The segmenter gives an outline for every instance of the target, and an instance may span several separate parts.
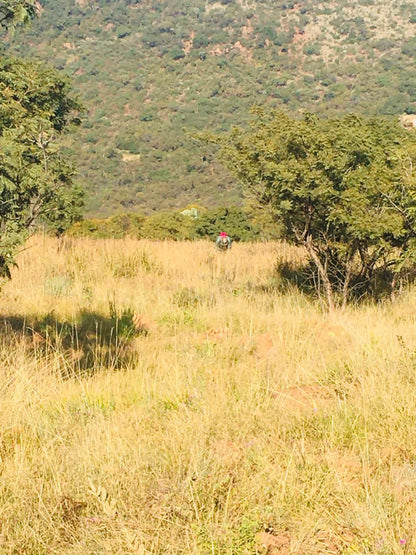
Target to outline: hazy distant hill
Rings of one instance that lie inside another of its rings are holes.
[[[283,108],[293,113],[299,110],[312,110],[324,114],[349,111],[397,115],[416,112],[416,6],[410,2],[386,0],[302,1],[297,3],[283,0],[220,0],[42,0],[44,8],[41,19],[28,32],[16,34],[10,44],[12,52],[45,59],[70,75],[88,111],[75,145],[68,146],[90,194],[88,205],[90,211],[104,215],[121,210],[149,211],[182,206],[192,202],[208,206],[241,203],[241,192],[228,175],[213,159],[210,151],[194,142],[190,134],[197,129],[218,130],[247,121],[251,104]]]

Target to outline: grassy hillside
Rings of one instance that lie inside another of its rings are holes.
[[[416,111],[416,79],[414,75],[416,11],[412,2],[360,0],[353,3],[341,0],[335,2],[303,0],[299,3],[282,0],[223,0],[215,2],[204,0],[43,0],[42,18],[34,23],[31,31],[17,34],[9,41],[10,51],[47,60],[70,75],[89,113],[74,143],[66,146],[80,169],[82,180],[89,191],[88,208],[92,214],[108,215],[118,210],[137,210],[147,212],[168,208],[180,208],[191,202],[209,206],[242,203],[241,191],[234,181],[214,159],[212,150],[195,143],[191,134],[197,130],[220,130],[248,121],[250,105],[257,104],[283,108],[293,113],[304,109],[326,114],[351,111],[394,115]]]
[[[275,259],[300,260],[303,253],[280,244],[238,245],[231,251],[218,256],[211,243],[155,243],[144,241],[55,240],[35,237],[21,256],[12,281],[4,286],[0,302],[3,329],[0,338],[2,385],[0,460],[2,475],[0,487],[2,532],[0,542],[2,553],[65,554],[121,553],[126,554],[302,554],[395,555],[414,552],[415,500],[414,444],[416,440],[414,375],[416,343],[414,331],[415,291],[405,292],[395,305],[354,307],[328,316],[314,303],[294,292],[279,293],[279,276],[274,270]]]

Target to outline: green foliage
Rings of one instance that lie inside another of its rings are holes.
[[[386,280],[394,283],[394,276],[403,269],[404,260],[414,260],[416,231],[416,183],[413,171],[416,153],[416,138],[414,132],[406,131],[394,121],[378,118],[366,119],[351,115],[329,121],[308,113],[300,119],[294,119],[281,112],[266,113],[256,109],[251,130],[235,129],[223,136],[210,139],[220,144],[222,158],[259,205],[267,206],[282,223],[284,236],[288,241],[305,247],[324,287],[329,305],[334,304],[334,294],[341,295],[345,304],[353,289],[357,294],[376,293],[376,283],[382,274]]]
[[[321,49],[320,45],[316,44],[308,44],[308,45],[304,47],[303,52],[307,55],[318,55],[321,53]]]
[[[160,212],[148,217],[143,224],[142,231],[143,236],[150,239],[167,239],[182,240],[191,238],[193,233],[194,221],[192,218],[177,212]]]
[[[416,56],[416,40],[415,38],[411,38],[404,41],[401,49],[402,53],[413,58]]]
[[[149,214],[165,209],[174,210],[194,201],[210,208],[244,204],[240,187],[224,168],[218,165],[213,150],[204,150],[189,137],[196,130],[226,131],[232,125],[245,125],[251,105],[259,105],[274,109],[285,108],[291,115],[305,109],[326,116],[354,111],[364,114],[400,114],[415,102],[415,86],[404,86],[414,75],[414,46],[409,29],[415,11],[411,3],[361,0],[346,7],[346,3],[305,0],[301,6],[283,0],[255,2],[211,2],[192,0],[185,5],[179,0],[143,2],[97,0],[73,4],[73,0],[42,0],[42,14],[22,36],[16,31],[18,40],[6,45],[16,56],[29,51],[32,56],[44,59],[69,74],[88,109],[89,119],[78,129],[77,148],[67,143],[68,154],[79,170],[83,185],[88,189],[87,208],[90,216],[106,217],[118,212],[133,211]]]
[[[259,236],[259,229],[256,229],[249,220],[247,214],[241,209],[237,207],[226,207],[222,208],[209,210],[202,214],[196,222],[195,233],[195,237],[207,237],[213,240],[217,237],[220,232],[225,231],[235,241],[248,241],[257,239]]]
[[[236,241],[251,241],[261,239],[275,239],[281,236],[279,225],[272,221],[271,215],[266,215],[265,211],[257,212],[252,208],[247,212],[237,207],[228,207],[207,210],[199,205],[189,205],[182,211],[161,211],[147,217],[132,213],[123,213],[104,219],[87,219],[74,223],[67,231],[67,235],[77,237],[108,238],[122,238],[126,237],[159,240],[169,239],[178,240],[206,239],[215,240],[219,232],[224,230]]]
[[[71,97],[69,83],[54,71],[38,63],[2,57],[0,63],[0,177],[0,274],[10,277],[9,267],[18,248],[39,221],[49,224],[58,235],[80,217],[80,211],[83,203],[81,189],[73,187],[74,170],[62,157],[56,143],[56,137],[64,132],[70,123],[77,121],[76,112],[81,106]]]
[[[0,25],[5,28],[10,30],[21,24],[25,25],[38,15],[39,5],[36,0],[0,0]]]
[[[175,45],[170,52],[170,54],[174,60],[178,60],[184,58],[185,56],[185,54],[183,50],[179,45]]]
[[[78,237],[87,236],[97,238],[120,238],[127,237],[138,238],[142,237],[142,226],[145,218],[141,215],[124,213],[116,215],[106,219],[85,219],[76,223],[69,228],[67,233],[71,236]]]

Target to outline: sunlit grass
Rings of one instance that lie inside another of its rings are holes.
[[[413,533],[416,518],[415,323],[416,295],[409,290],[395,304],[355,307],[328,315],[320,304],[294,291],[279,292],[279,277],[274,270],[277,258],[302,261],[302,253],[283,244],[235,245],[229,253],[217,253],[209,242],[184,243],[135,241],[56,240],[36,236],[21,255],[11,282],[4,285],[0,300],[2,320],[0,343],[1,378],[0,501],[0,553],[51,554],[141,553],[198,554],[394,554],[414,552]]]

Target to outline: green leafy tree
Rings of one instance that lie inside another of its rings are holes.
[[[254,227],[250,221],[246,213],[240,208],[231,206],[208,210],[201,215],[197,220],[195,226],[195,237],[207,237],[214,241],[220,232],[225,231],[235,241],[246,241],[255,240],[259,235],[259,230]]]
[[[0,275],[10,277],[10,266],[13,262],[17,249],[33,230],[36,224],[42,221],[51,225],[57,234],[61,233],[74,221],[79,218],[82,205],[82,192],[73,186],[74,169],[63,159],[57,146],[57,139],[68,127],[71,122],[78,123],[77,113],[81,106],[71,96],[69,83],[55,71],[37,63],[0,56]],[[36,9],[32,2],[0,2],[0,13],[4,14],[2,25],[14,25],[20,22],[24,23],[32,14],[31,8]],[[10,7],[10,13],[5,9]]]
[[[296,120],[281,112],[266,113],[258,109],[250,131],[236,128],[224,136],[207,138],[220,144],[222,159],[245,186],[246,190],[259,204],[273,210],[274,218],[282,224],[284,239],[305,248],[318,277],[317,288],[323,287],[329,308],[334,308],[339,297],[345,306],[353,290],[374,294],[377,277],[384,276],[392,287],[405,264],[413,264],[416,229],[416,179],[413,171],[416,153],[415,133],[406,130],[394,121],[379,118],[365,119],[352,114],[332,120],[325,120],[309,113]]]
[[[68,230],[68,235],[76,237],[111,238],[122,238],[126,237],[137,238],[142,238],[141,228],[146,218],[140,214],[126,213],[121,213],[106,219],[84,219],[72,225]]]
[[[32,19],[38,15],[40,4],[35,0],[0,0],[0,25],[7,30],[14,29],[17,25],[29,23]]]
[[[194,219],[179,212],[172,212],[164,211],[162,212],[158,212],[148,217],[144,222],[141,230],[142,236],[151,239],[162,240],[166,239],[181,240],[191,239],[193,235],[194,223]]]

